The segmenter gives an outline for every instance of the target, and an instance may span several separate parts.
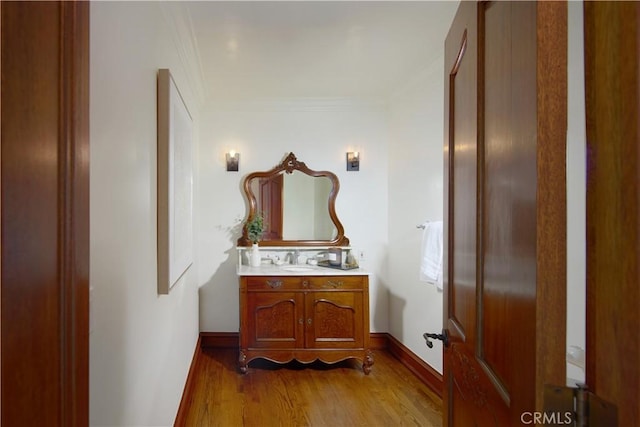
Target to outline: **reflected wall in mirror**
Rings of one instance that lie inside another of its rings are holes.
[[[244,180],[243,187],[249,206],[249,211],[243,229],[243,235],[238,241],[238,246],[250,246],[252,242],[248,238],[246,224],[258,214],[263,214],[265,229],[260,242],[269,246],[346,246],[350,242],[344,235],[344,230],[335,212],[335,201],[339,188],[339,182],[336,175],[328,171],[315,171],[310,169],[302,162],[297,160],[293,153],[289,153],[281,163],[269,171],[251,173]]]

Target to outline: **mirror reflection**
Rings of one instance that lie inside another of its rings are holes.
[[[279,174],[273,177],[252,178],[250,185],[252,192],[256,195],[257,209],[264,217],[265,230],[262,241],[281,240],[333,240],[338,232],[330,217],[328,201],[332,188],[332,181],[325,176],[314,177],[295,171],[289,175]]]
[[[260,240],[267,245],[279,246],[294,245],[348,245],[349,240],[344,236],[344,231],[335,211],[335,201],[339,188],[339,182],[336,175],[328,171],[315,171],[310,169],[302,162],[298,161],[292,152],[281,163],[270,171],[252,173],[247,176],[243,185],[249,206],[249,211],[242,236],[238,241],[238,246],[247,246],[251,244],[247,236],[246,224],[259,213],[264,217],[264,232]]]

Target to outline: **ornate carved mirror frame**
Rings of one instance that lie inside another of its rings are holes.
[[[337,176],[333,173],[329,171],[316,171],[308,168],[305,163],[298,160],[292,151],[284,159],[279,165],[268,171],[254,172],[246,176],[243,183],[243,190],[248,202],[249,209],[247,217],[244,222],[242,235],[237,242],[237,246],[251,246],[252,243],[248,236],[247,224],[255,218],[258,213],[258,206],[256,196],[251,187],[251,183],[254,178],[274,178],[281,174],[292,174],[295,170],[312,177],[325,177],[329,179],[332,185],[328,200],[328,210],[329,216],[336,230],[336,236],[331,240],[267,240],[261,241],[261,245],[272,246],[345,246],[349,245],[349,240],[344,234],[344,229],[335,211],[335,202],[340,186]]]

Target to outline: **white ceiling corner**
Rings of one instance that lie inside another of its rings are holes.
[[[174,20],[181,37],[188,41],[183,44],[184,56],[190,60],[191,72],[202,81],[202,93],[207,102],[277,99],[286,101],[281,105],[291,105],[291,99],[301,98],[303,103],[328,106],[347,105],[344,100],[349,98],[368,100],[389,97],[417,74],[432,64],[434,55],[441,55],[445,37],[459,2],[452,1],[198,1],[194,2],[178,2],[185,6]],[[327,97],[327,102],[317,101]]]

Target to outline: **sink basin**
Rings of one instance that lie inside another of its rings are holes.
[[[299,266],[288,266],[282,268],[283,270],[293,272],[305,272],[312,271],[315,269],[311,267]]]

